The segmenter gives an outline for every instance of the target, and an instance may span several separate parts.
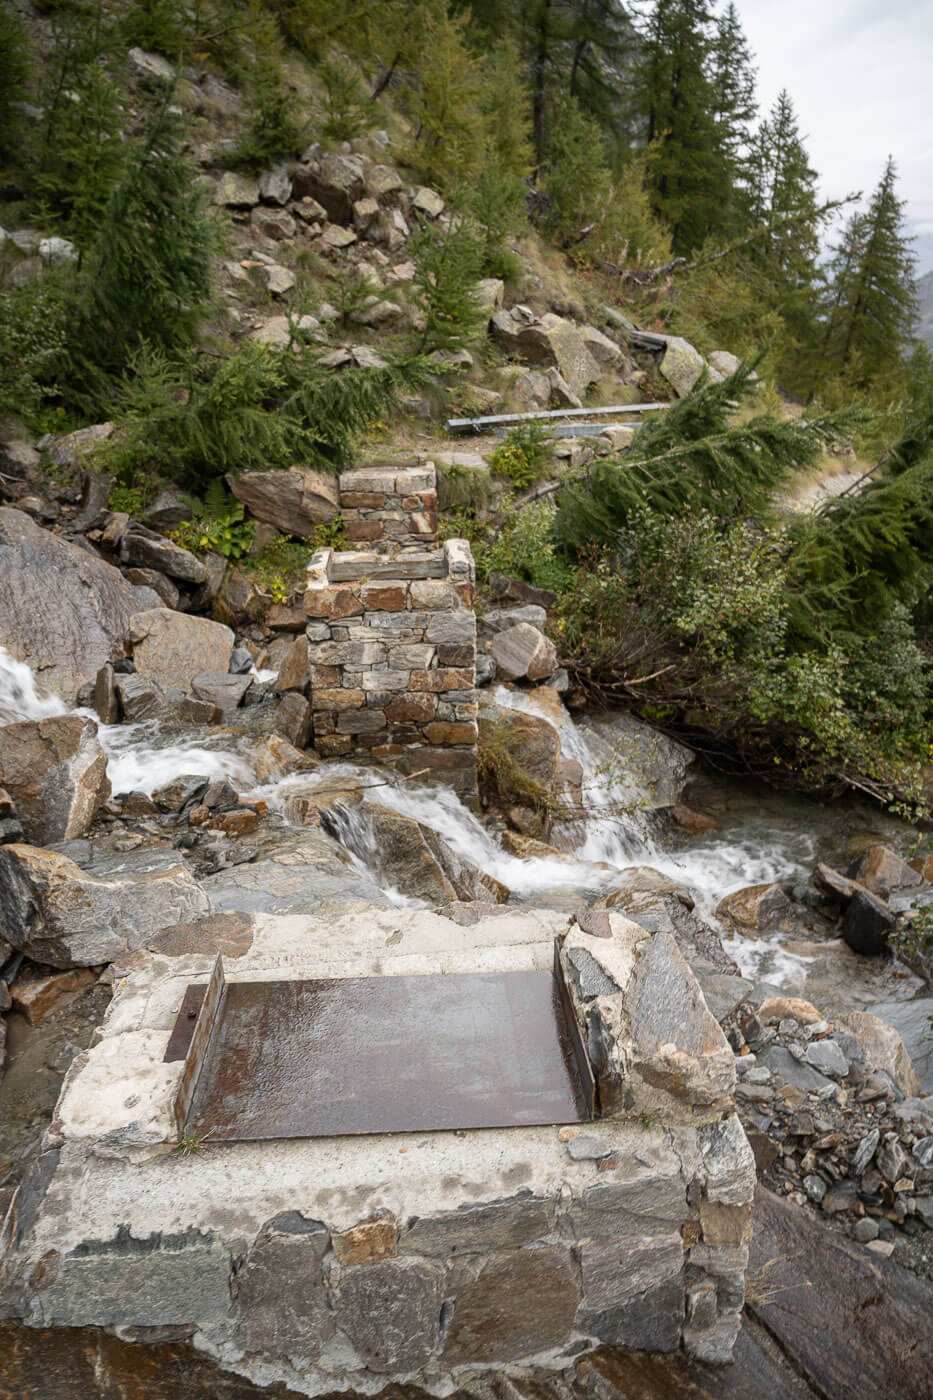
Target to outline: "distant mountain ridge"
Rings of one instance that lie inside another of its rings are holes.
[[[929,271],[918,279],[916,286],[917,293],[918,313],[916,325],[916,333],[918,337],[929,348],[933,351],[933,271]]]

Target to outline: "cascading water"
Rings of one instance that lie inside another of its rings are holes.
[[[181,731],[167,742],[156,723],[121,725],[103,725],[98,722],[98,737],[108,759],[108,774],[114,794],[136,791],[149,794],[182,773],[194,773],[213,779],[226,777],[242,785],[250,784],[253,775],[247,763],[237,754],[224,747],[206,747],[201,737]],[[92,711],[70,709],[58,696],[40,694],[34,674],[27,664],[14,659],[5,648],[0,647],[0,725],[75,713],[97,721]]]

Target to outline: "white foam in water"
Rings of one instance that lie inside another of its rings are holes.
[[[63,702],[55,695],[41,695],[37,688],[35,675],[28,665],[13,658],[5,648],[0,645],[0,724],[9,724],[29,720],[36,720],[64,714],[68,712]]]
[[[242,786],[251,782],[253,774],[245,761],[234,752],[204,747],[203,742],[158,744],[158,727],[154,724],[107,726],[98,723],[98,736],[108,759],[108,775],[114,795],[138,790],[148,794],[181,774],[194,773],[213,779],[227,777]],[[35,676],[28,665],[13,658],[5,648],[0,647],[0,723],[5,724],[75,713],[97,721],[92,711],[72,710],[57,696],[40,694]]]

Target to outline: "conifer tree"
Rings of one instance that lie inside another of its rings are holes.
[[[720,148],[715,110],[716,96],[707,68],[712,46],[712,15],[704,0],[657,0],[643,29],[634,85],[636,105],[644,122],[646,139],[652,152],[649,171],[657,212],[670,225],[675,253],[686,253],[698,247],[706,237],[720,228],[729,202],[729,171],[727,153]]]
[[[761,122],[753,140],[747,161],[749,212],[752,222],[768,230],[749,248],[752,265],[764,280],[770,301],[784,322],[786,348],[779,369],[794,373],[794,362],[812,353],[819,337],[816,316],[819,275],[820,228],[825,220],[817,199],[817,172],[811,167],[791,98],[786,90],[780,93],[768,117]]]
[[[756,114],[756,73],[750,49],[734,4],[730,3],[716,21],[716,28],[709,63],[710,79],[713,91],[713,111],[718,130],[719,145],[728,165],[733,230],[739,230],[748,217],[744,187],[747,183],[747,149],[751,135],[751,126]]]
[[[865,384],[899,362],[909,341],[915,318],[914,259],[904,227],[904,202],[896,196],[896,165],[890,156],[867,210],[852,215],[830,267],[831,306],[827,327],[829,365],[844,373],[855,370],[860,383]]]
[[[449,190],[471,181],[482,163],[484,139],[483,104],[484,79],[482,59],[471,51],[467,38],[468,13],[450,16],[445,0],[422,0],[419,54],[416,59],[417,81],[412,103],[412,115],[416,125],[414,160],[423,170],[426,176]]]
[[[120,371],[140,343],[173,350],[191,342],[211,296],[211,258],[215,243],[214,227],[201,213],[202,194],[192,181],[192,170],[182,154],[182,131],[175,117],[165,107],[155,118],[148,134],[131,150],[123,176],[111,195],[86,266],[84,299],[75,329],[75,350],[78,361],[112,372]]]
[[[532,166],[532,149],[530,137],[530,104],[523,78],[517,42],[507,35],[498,45],[487,67],[483,109],[486,132],[482,165],[471,193],[470,207],[483,233],[483,271],[490,276],[511,276],[515,259],[505,247],[505,240],[525,225],[526,182]]]
[[[25,97],[27,80],[31,69],[30,52],[25,28],[12,7],[2,6],[0,10],[0,160],[15,153],[21,130],[21,122],[17,103]]]

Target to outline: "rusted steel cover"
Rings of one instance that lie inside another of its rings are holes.
[[[189,1104],[179,1131],[222,1141],[576,1123],[594,1116],[592,1075],[558,976],[548,971],[519,972],[223,984],[216,976],[199,1014],[183,1077]],[[175,1057],[189,1035],[195,1001],[190,987],[165,1058]],[[200,1033],[216,987],[222,992],[209,1037]]]

